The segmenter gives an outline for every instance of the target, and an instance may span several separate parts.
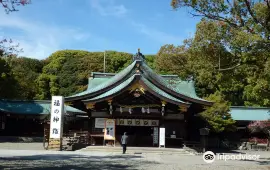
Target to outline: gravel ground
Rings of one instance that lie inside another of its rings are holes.
[[[249,170],[253,169],[258,170],[262,169],[266,170],[270,170],[270,152],[255,151],[244,151],[248,154],[253,155],[260,155],[260,159],[256,161],[234,161],[230,160],[226,161],[221,160],[217,160],[211,164],[208,164],[204,162],[201,155],[193,155],[161,154],[154,153],[132,154],[134,152],[129,151],[124,155],[117,153],[97,151],[74,151],[76,152],[68,151],[49,151],[43,150],[42,143],[0,143],[0,169],[41,169],[45,170],[58,169],[82,169],[113,170],[118,169],[141,170],[189,170],[198,169],[203,170],[207,169],[222,170]]]
[[[78,151],[72,152],[64,151],[60,152],[56,151],[27,150],[12,150],[2,149],[0,152],[0,169],[42,169],[46,170],[57,169],[90,169],[105,170],[109,169],[116,170],[114,169],[145,170],[186,170],[198,169],[202,170],[206,169],[229,170],[255,169],[257,170],[261,169],[270,170],[270,154],[266,152],[261,152],[262,158],[258,161],[227,161],[227,162],[219,160],[211,164],[207,164],[203,161],[202,156],[196,155],[197,156],[154,154],[128,154],[124,155],[115,153],[101,152],[82,152]]]

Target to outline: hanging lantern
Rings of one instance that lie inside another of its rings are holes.
[[[162,106],[162,112],[161,110],[162,116],[164,116],[165,110],[164,106]]]
[[[132,108],[129,108],[129,113],[132,114]]]
[[[147,113],[150,114],[150,108],[148,106],[147,111]]]
[[[122,115],[123,110],[121,106],[120,108],[120,112]]]
[[[113,108],[111,104],[110,107],[110,114],[112,115]]]
[[[145,109],[146,108],[142,107],[142,113],[145,113]]]

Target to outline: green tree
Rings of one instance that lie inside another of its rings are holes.
[[[213,106],[207,108],[204,112],[200,113],[200,116],[207,122],[209,126],[212,131],[218,133],[226,131],[231,131],[235,130],[235,122],[232,118],[230,112],[229,114],[230,108],[230,106],[228,102],[224,100],[224,96],[222,96],[219,92],[215,92],[217,93],[211,95],[207,98],[206,99],[214,102]]]
[[[15,80],[10,67],[7,62],[3,59],[0,58],[0,98],[11,99],[16,97],[17,93],[16,87],[17,85],[17,81]]]
[[[234,104],[241,105],[243,104],[251,106],[270,106],[270,96],[269,77],[267,73],[269,60],[270,34],[270,8],[269,1],[250,1],[246,0],[230,1],[221,1],[205,0],[199,1],[195,0],[172,0],[171,6],[175,9],[183,7],[187,7],[191,9],[191,14],[195,16],[199,16],[203,18],[197,27],[195,38],[190,42],[191,55],[195,58],[202,57],[200,61],[204,61],[206,66],[210,69],[203,68],[206,73],[201,74],[203,78],[213,76],[212,82],[211,86],[199,83],[197,85],[204,88],[199,88],[203,93],[212,93],[218,90],[225,94],[226,100],[230,100]],[[198,66],[203,66],[203,64],[198,64]],[[206,56],[209,58],[205,60]]]
[[[165,45],[161,47],[156,57],[155,62],[155,68],[159,73],[166,74],[177,74],[181,77],[186,77],[187,75],[187,70],[188,72],[186,65],[187,67],[187,56],[185,53],[185,47],[183,46]]]
[[[87,88],[88,79],[90,76],[91,72],[103,72],[104,62],[104,52],[90,52],[79,50],[61,50],[63,51],[58,51],[52,54],[49,58],[44,61],[45,65],[42,72],[37,81],[38,87],[38,93],[36,97],[38,99],[49,99],[51,95],[59,95],[68,96],[82,91]],[[123,53],[114,51],[106,51],[106,72],[118,72],[125,68],[129,64],[131,63],[132,55],[127,53]]]
[[[145,55],[145,60],[148,66],[153,69],[155,70],[156,69],[155,66],[156,55]]]
[[[38,85],[37,87],[36,81],[39,75],[42,71],[43,65],[42,61],[35,59],[28,58],[24,57],[11,57],[7,59],[12,71],[14,79],[18,82],[16,87],[18,92],[16,96],[17,99],[26,99],[30,100],[34,98],[38,90]]]

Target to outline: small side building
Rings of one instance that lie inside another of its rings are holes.
[[[50,118],[51,105],[51,101],[35,101],[13,100],[6,100],[0,99],[0,136],[5,137],[9,136],[18,137],[44,137],[44,125]],[[86,112],[77,109],[70,106],[65,105],[65,119],[70,122],[67,128],[73,129],[73,124],[72,120],[76,119],[80,119],[79,116],[84,116],[88,117]]]
[[[230,110],[232,110],[230,112],[233,119],[236,120],[237,131],[231,135],[232,137],[235,141],[239,141],[244,140],[242,141],[247,141],[251,140],[252,137],[256,137],[259,139],[264,139],[265,142],[267,138],[267,136],[263,133],[258,133],[250,134],[250,132],[247,127],[251,122],[256,121],[265,121],[270,120],[270,108],[268,107],[254,107],[236,106],[231,106]]]

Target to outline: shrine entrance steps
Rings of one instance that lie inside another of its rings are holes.
[[[198,154],[196,152],[189,149],[177,148],[167,148],[149,147],[127,147],[127,154],[142,154],[149,153],[164,154],[168,154],[187,155],[194,155]],[[117,153],[121,154],[122,152],[122,147],[118,146],[113,147],[111,146],[89,146],[87,147],[79,150],[77,151],[92,152],[104,152]]]

